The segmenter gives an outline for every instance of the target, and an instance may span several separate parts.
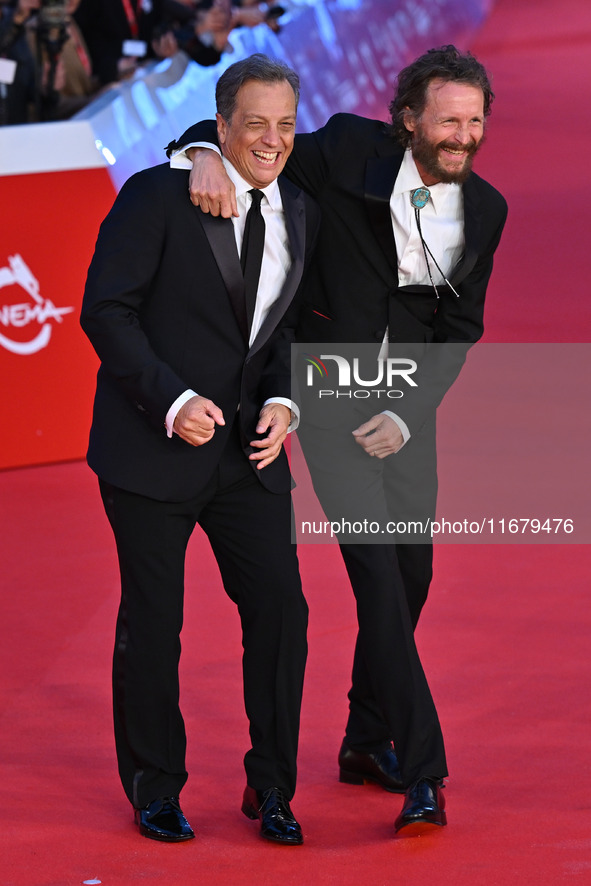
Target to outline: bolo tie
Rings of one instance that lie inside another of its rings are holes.
[[[430,196],[430,190],[424,187],[414,189],[410,196],[410,200],[414,210],[417,227],[419,234],[427,267],[429,278],[438,299],[440,297],[432,275],[429,259],[429,255],[444,281],[458,298],[459,294],[455,289],[442,271],[425,240],[422,233],[420,218],[420,211],[426,204]]]

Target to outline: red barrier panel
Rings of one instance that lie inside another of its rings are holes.
[[[0,129],[0,190],[2,235],[0,239],[0,405],[2,428],[0,439],[0,468],[28,465],[80,458],[85,454],[98,361],[78,324],[86,271],[91,258],[98,227],[114,200],[115,190],[88,125],[70,123]]]

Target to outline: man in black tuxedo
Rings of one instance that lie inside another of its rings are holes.
[[[228,595],[237,605],[242,621],[244,692],[252,745],[245,757],[247,784],[241,811],[260,820],[264,837],[285,844],[302,843],[301,829],[288,807],[295,788],[300,705],[306,653],[307,606],[302,593],[295,547],[291,543],[291,476],[282,444],[293,416],[290,383],[290,343],[294,338],[287,314],[310,259],[320,218],[317,207],[309,197],[280,175],[293,144],[299,85],[297,75],[284,65],[257,54],[229,67],[217,83],[217,125],[225,163],[239,194],[240,218],[233,220],[213,217],[190,205],[187,174],[164,165],[135,174],[124,186],[101,227],[84,294],[81,323],[101,359],[88,454],[89,465],[98,475],[104,505],[115,535],[121,572],[122,597],[117,626],[113,676],[115,732],[120,775],[142,835],[174,843],[194,837],[177,799],[185,781],[185,730],[179,706],[178,669],[183,608],[185,550],[196,522],[209,537]]]
[[[298,135],[285,174],[317,199],[323,212],[319,243],[297,330],[300,342],[339,343],[373,343],[376,351],[405,342],[424,352],[419,365],[421,397],[396,400],[396,412],[373,408],[367,413],[368,399],[356,403],[367,408],[349,428],[347,445],[341,427],[325,419],[300,427],[302,443],[316,489],[329,517],[350,516],[343,509],[370,490],[382,519],[414,519],[417,510],[424,516],[433,516],[436,492],[435,409],[462,366],[466,349],[482,335],[485,294],[508,209],[502,195],[472,171],[472,160],[482,140],[493,96],[485,69],[472,55],[448,46],[425,53],[400,73],[389,125],[346,114],[335,115],[317,133]],[[339,757],[340,780],[360,784],[371,779],[392,792],[405,792],[405,801],[394,827],[406,834],[447,823],[441,786],[447,770],[443,740],[437,714],[412,636],[432,578],[432,543],[409,543],[402,535],[392,544],[367,544],[340,538],[341,549],[356,598],[359,626],[350,694],[350,713]],[[208,123],[192,126],[175,145],[177,157],[193,158],[195,166],[190,188],[193,202],[216,215],[229,216],[235,211],[233,194],[213,152],[199,149],[214,138]]]

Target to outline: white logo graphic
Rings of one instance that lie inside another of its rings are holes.
[[[11,305],[0,305],[0,328],[23,328],[34,322],[42,327],[35,337],[25,342],[15,341],[0,332],[0,344],[13,353],[20,355],[29,355],[37,352],[47,346],[51,338],[52,328],[50,321],[62,322],[62,316],[73,311],[74,307],[57,308],[50,299],[43,299],[39,293],[39,283],[19,254],[8,258],[9,267],[0,267],[0,289],[5,286],[18,285],[30,295],[33,301]]]
[[[334,361],[338,370],[338,387],[347,390],[329,389],[318,389],[318,399],[329,397],[355,399],[367,399],[371,397],[396,399],[404,397],[404,391],[393,388],[394,380],[402,379],[411,387],[418,387],[417,383],[410,376],[419,368],[414,360],[407,358],[376,358],[376,368],[371,371],[376,373],[375,378],[365,379],[361,377],[360,358],[354,357],[352,365],[347,358],[336,354],[322,354],[318,357],[306,353],[307,371],[306,387],[314,387],[315,369],[323,381],[328,378],[329,372],[326,366],[326,361]],[[360,389],[351,390],[351,375],[355,383],[363,387]],[[387,387],[379,388],[377,386],[385,383]]]
[[[366,387],[373,387],[384,382],[391,387],[396,376],[402,377],[409,386],[417,387],[417,383],[410,377],[417,369],[417,364],[414,360],[406,358],[377,358],[377,374],[374,379],[368,380],[360,378],[360,360],[356,356],[353,360],[353,377],[355,382]],[[338,386],[349,387],[351,383],[351,366],[349,360],[339,355],[333,354],[321,354],[319,362],[327,375],[328,373],[322,361],[330,360],[336,362],[338,369]],[[314,379],[313,373],[314,367],[322,374],[317,362],[311,355],[307,355],[308,364],[307,371],[307,386],[312,386]]]

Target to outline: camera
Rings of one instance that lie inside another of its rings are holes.
[[[68,5],[67,0],[41,0],[38,16],[39,24],[46,29],[61,28],[65,26],[69,20],[69,15],[67,9]]]

